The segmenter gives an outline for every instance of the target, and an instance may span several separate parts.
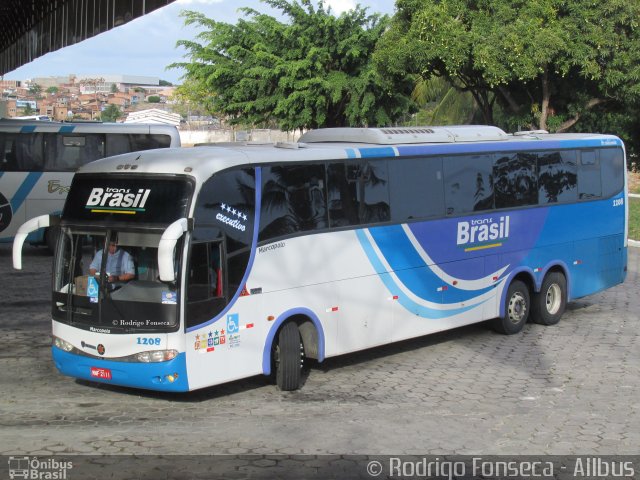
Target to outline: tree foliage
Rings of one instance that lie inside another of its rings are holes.
[[[426,78],[442,77],[461,90],[470,92],[481,109],[485,123],[496,123],[496,110],[501,110],[503,126],[512,129],[518,126],[563,131],[571,129],[585,113],[599,109],[614,109],[624,102],[637,102],[640,97],[640,50],[638,22],[640,11],[640,1],[609,0],[598,2],[583,0],[397,0],[397,11],[390,28],[383,36],[375,56],[376,64],[389,79],[410,73]]]
[[[214,21],[194,11],[183,11],[186,25],[196,25],[203,29],[196,39],[201,42],[182,40],[177,43],[186,49],[189,61],[170,65],[186,70],[185,79],[210,93],[207,98],[210,112],[227,116],[232,123],[266,124],[275,119],[281,128],[288,130],[323,127],[381,125],[391,124],[413,107],[410,97],[413,81],[409,78],[392,81],[382,78],[373,66],[371,59],[376,43],[388,25],[388,17],[375,14],[369,15],[364,8],[358,7],[337,17],[320,2],[316,8],[310,0],[261,0],[266,4],[280,11],[288,20],[287,24],[250,8],[241,9],[246,17],[235,25]]]
[[[101,112],[101,120],[104,122],[115,122],[122,114],[122,113],[118,106],[114,104],[110,104]]]

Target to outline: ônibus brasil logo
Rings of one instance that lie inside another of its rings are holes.
[[[504,240],[509,237],[510,216],[506,215],[500,217],[498,221],[493,218],[485,218],[466,221],[458,222],[457,227],[457,245],[465,247],[465,252],[493,248],[502,246]]]
[[[86,204],[85,208],[90,209],[92,213],[134,214],[145,211],[145,205],[151,191],[150,189],[138,189],[137,193],[133,192],[129,189],[109,188],[99,188],[97,187],[92,189]]]

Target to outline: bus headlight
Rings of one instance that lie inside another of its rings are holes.
[[[138,353],[133,356],[137,361],[143,363],[153,363],[167,361],[174,359],[179,353],[175,350],[157,350],[155,351],[147,351]]]
[[[57,337],[53,337],[53,345],[58,348],[66,352],[71,352],[75,349],[73,345],[66,341],[62,339]]]

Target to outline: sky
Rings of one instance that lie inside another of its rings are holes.
[[[3,76],[4,80],[24,80],[38,77],[76,75],[81,78],[115,74],[153,76],[175,83],[180,83],[181,71],[175,69],[167,70],[165,66],[183,59],[184,50],[176,48],[176,41],[181,40],[194,40],[198,30],[192,27],[184,27],[184,19],[180,17],[181,10],[191,10],[198,11],[215,20],[234,24],[243,13],[237,10],[241,7],[249,7],[262,12],[269,11],[268,7],[258,0],[177,0],[171,4],[121,26],[76,44],[45,55]],[[324,4],[330,6],[334,13],[338,14],[355,7],[356,3],[368,8],[368,13],[381,13],[393,15],[395,0],[326,0]]]

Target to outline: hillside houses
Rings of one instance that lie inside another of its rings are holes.
[[[129,114],[143,108],[149,108],[149,104],[142,105],[151,97],[158,97],[159,102],[152,104],[156,107],[167,102],[173,93],[174,87],[161,86],[158,78],[136,76],[116,75],[93,78],[83,78],[73,75],[65,77],[51,77],[35,78],[24,82],[9,80],[0,80],[0,117],[13,117],[29,115],[47,115],[54,120],[99,120],[102,112],[110,105],[116,105],[121,113],[122,121]]]

